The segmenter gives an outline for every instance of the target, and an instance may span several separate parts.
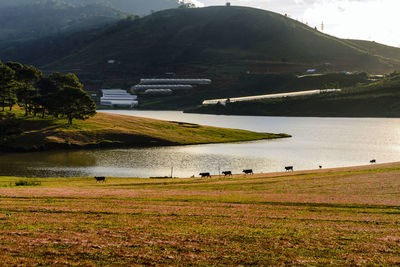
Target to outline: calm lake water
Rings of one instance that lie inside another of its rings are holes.
[[[376,159],[378,163],[400,161],[400,119],[354,118],[324,118],[278,117],[224,116],[213,115],[187,114],[176,111],[103,111],[105,112],[161,119],[179,121],[215,126],[250,130],[254,131],[292,134],[292,138],[241,143],[219,144],[131,149],[117,149],[82,151],[66,151],[31,153],[0,154],[0,175],[25,176],[29,177],[80,176],[88,176],[103,175],[113,177],[136,177],[169,176],[173,166],[173,176],[178,177],[188,177],[192,175],[197,175],[201,172],[210,172],[215,175],[224,170],[231,170],[235,173],[239,173],[245,168],[250,168],[257,172],[265,172],[282,171],[286,165],[293,165],[295,170],[316,169],[320,164],[325,168],[368,164],[370,159]]]

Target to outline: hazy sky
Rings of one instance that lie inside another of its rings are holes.
[[[287,13],[294,19],[306,22],[311,26],[317,26],[319,30],[323,21],[324,25],[324,32],[338,37],[345,38],[361,39],[379,42],[390,45],[400,47],[400,0],[230,0],[232,5],[250,6],[269,10],[283,14]],[[223,5],[228,1],[225,0],[191,0],[197,2],[200,6]]]

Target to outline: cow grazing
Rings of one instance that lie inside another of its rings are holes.
[[[232,176],[232,172],[230,171],[223,171],[222,174],[223,172],[224,176]]]
[[[93,177],[95,178],[97,182],[106,182],[106,177],[102,176],[95,176],[97,177]]]
[[[199,174],[202,178],[207,177],[211,178],[211,176],[209,172],[204,172]]]
[[[370,161],[371,164],[376,164],[376,159],[373,159],[371,160]]]
[[[293,166],[286,166],[285,169],[287,171],[293,171],[293,169],[294,171]]]
[[[253,170],[251,169],[244,169],[242,172],[246,174],[253,174]]]

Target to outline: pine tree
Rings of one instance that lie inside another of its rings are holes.
[[[60,116],[67,116],[69,124],[72,124],[73,119],[80,119],[84,120],[96,114],[96,107],[94,102],[83,89],[83,86],[75,75],[71,73],[65,75],[58,73],[52,73],[49,77],[41,79],[39,83],[40,93],[39,102],[42,107],[47,110],[48,113],[56,117]]]
[[[60,93],[60,97],[63,101],[62,114],[66,116],[70,125],[73,123],[73,119],[77,119],[84,120],[90,118],[96,114],[96,106],[93,100],[80,88],[72,87],[68,86],[62,89]]]
[[[17,81],[14,79],[15,75],[15,71],[10,68],[6,65],[0,64],[0,104],[2,108],[2,111],[4,111],[5,107],[9,107],[10,111],[11,111],[13,106],[16,102],[16,89],[18,85]]]
[[[36,85],[38,81],[42,76],[42,72],[32,66],[26,66],[19,63],[13,62],[8,62],[6,65],[15,71],[15,77],[19,84],[19,85],[16,91],[17,96],[19,105],[24,107],[25,111],[25,117],[32,111],[34,104],[34,99],[38,92]]]

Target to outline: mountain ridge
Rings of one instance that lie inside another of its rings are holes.
[[[76,72],[85,79],[85,75],[90,77],[101,76],[104,80],[122,76],[131,81],[143,76],[163,75],[167,71],[181,74],[226,76],[227,75],[240,75],[247,72],[254,73],[303,72],[308,68],[318,68],[324,71],[366,71],[374,73],[391,72],[400,66],[400,57],[392,57],[391,54],[400,53],[400,49],[372,43],[337,38],[318,31],[302,23],[279,14],[254,8],[217,6],[202,8],[183,8],[163,10],[141,18],[130,17],[111,25],[94,30],[56,37],[20,46],[11,50],[5,50],[0,55],[3,59],[21,61],[26,63],[39,65],[50,71]],[[106,64],[111,58],[119,64]],[[374,51],[371,47],[378,47]]]
[[[84,30],[96,27],[101,27],[118,21],[129,14],[106,5],[96,3],[84,6],[77,7],[58,0],[39,2],[21,6],[13,6],[0,8],[0,23],[2,26],[0,30],[0,47],[9,46],[16,43],[22,43],[27,41],[34,40],[64,33]]]
[[[175,8],[183,3],[181,0],[62,0],[62,2],[69,4],[76,7],[89,5],[92,4],[105,4],[122,11],[140,15],[146,15],[151,13],[151,11],[157,11],[170,8]],[[38,3],[45,3],[53,0],[2,0],[0,3],[0,8],[5,7],[15,7]],[[191,0],[184,0],[185,3],[191,3]]]

